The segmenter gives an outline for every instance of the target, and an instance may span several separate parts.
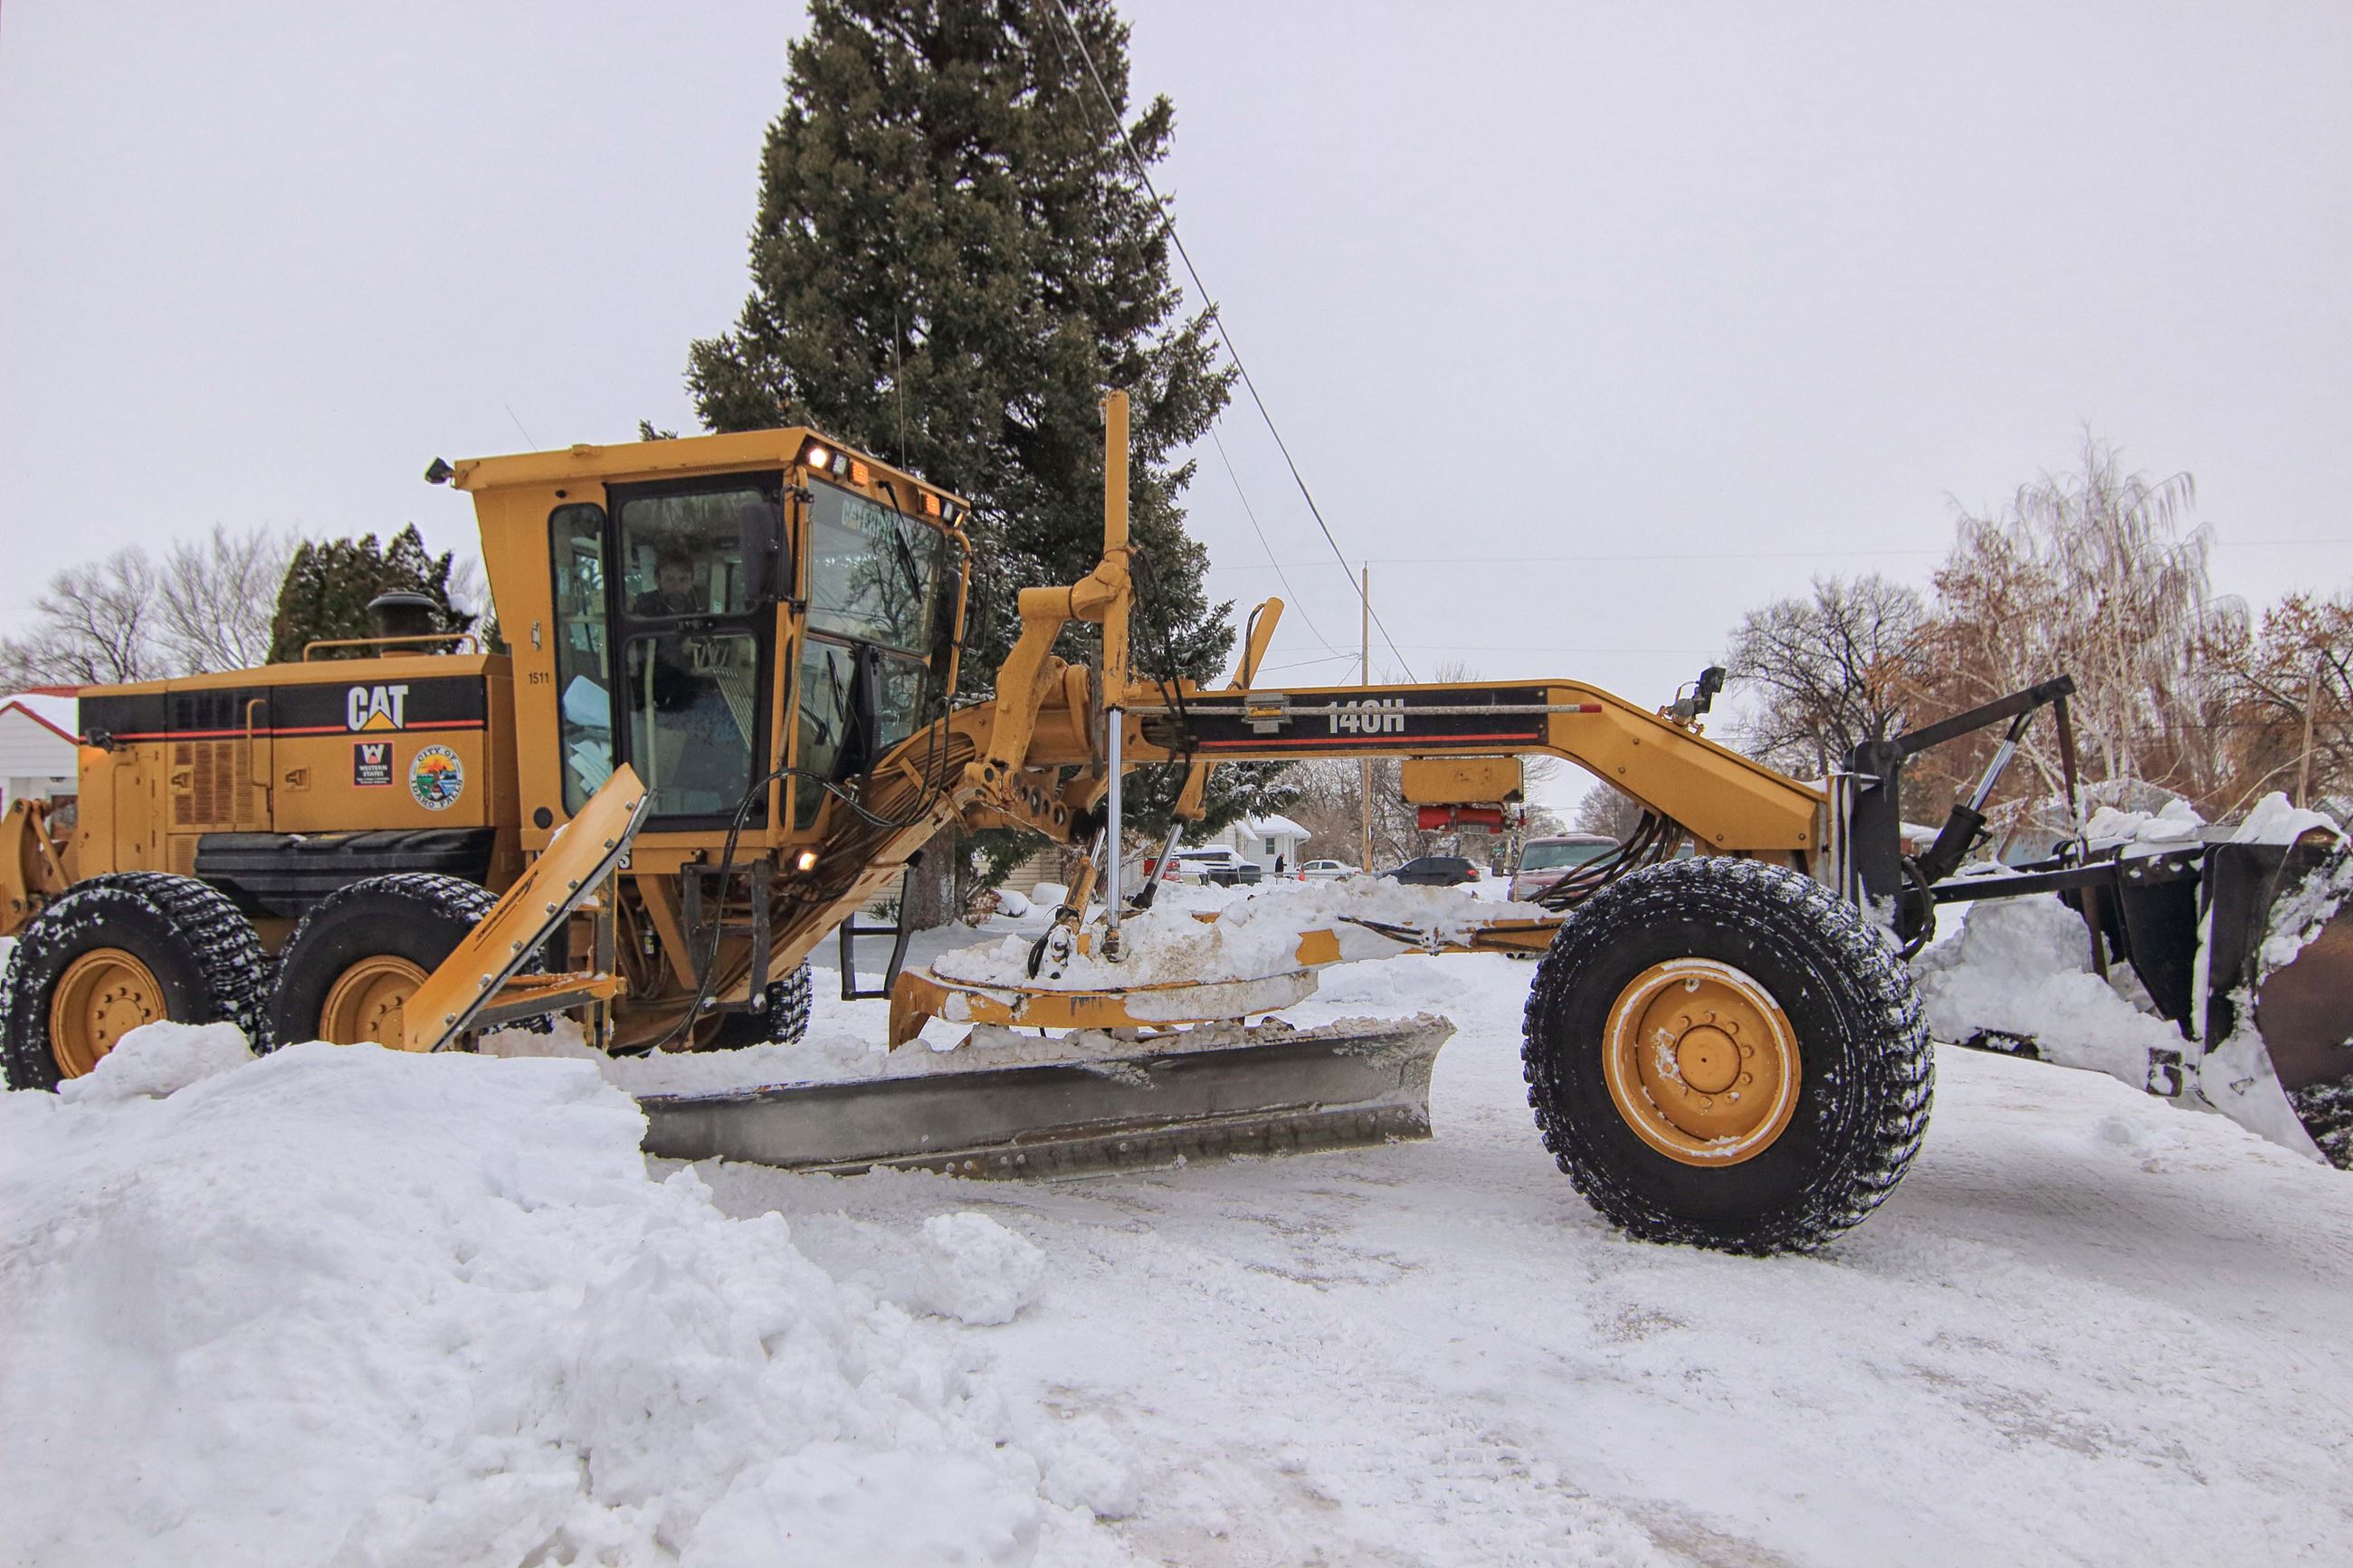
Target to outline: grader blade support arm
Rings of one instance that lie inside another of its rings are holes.
[[[598,891],[625,859],[648,812],[650,797],[632,769],[624,763],[447,958],[407,998],[402,1010],[406,1048],[416,1052],[445,1049],[503,997],[501,991],[575,910]],[[616,991],[598,977],[585,977],[583,985],[562,993],[543,983],[530,987],[542,1012],[594,1000],[609,1000]],[[502,1022],[516,1017],[511,1007],[499,1007]]]

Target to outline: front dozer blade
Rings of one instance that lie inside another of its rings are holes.
[[[1102,1037],[1071,1037],[1069,1058],[987,1067],[988,1047],[968,1046],[896,1077],[758,1089],[714,1095],[644,1097],[647,1153],[677,1160],[729,1159],[794,1169],[849,1173],[877,1167],[917,1168],[978,1177],[1059,1176],[1166,1165],[1215,1155],[1285,1153],[1430,1137],[1429,1088],[1435,1055],[1453,1031],[1447,1019],[1428,1016],[1374,1023],[1349,1021],[1303,1031],[1274,1022],[1252,1027],[1208,1026],[1130,1043]],[[1009,1045],[1039,1047],[1036,1037],[1003,1037]],[[1076,1055],[1099,1044],[1105,1055]]]
[[[2210,980],[2206,1037],[2210,1051],[2225,1050],[2244,1022],[2251,1022],[2289,1103],[2322,1153],[2339,1169],[2353,1170],[2353,854],[2316,836],[2290,846],[2230,844],[2213,847],[2206,870],[2211,923]],[[2252,1000],[2252,1019],[2241,1017]]]

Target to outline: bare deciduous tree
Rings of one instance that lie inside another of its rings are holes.
[[[157,637],[164,662],[174,674],[250,668],[267,661],[270,650],[272,612],[295,541],[290,533],[262,527],[235,534],[217,522],[206,540],[174,543],[160,572]]]
[[[166,672],[157,643],[156,573],[151,559],[137,547],[126,547],[100,562],[70,566],[58,573],[35,601],[32,628],[22,637],[0,639],[0,675],[11,689],[50,685],[112,684],[153,679]]]
[[[1757,699],[1754,717],[1734,727],[1746,750],[1789,772],[1819,778],[1864,739],[1884,739],[1912,719],[1920,691],[1926,605],[1917,589],[1873,574],[1852,579],[1817,577],[1810,597],[1787,597],[1746,615],[1732,637],[1728,672]]]
[[[55,685],[110,685],[190,673],[252,667],[267,661],[271,613],[292,540],[268,528],[235,532],[217,525],[208,539],[172,545],[161,567],[139,546],[125,547],[101,561],[65,568],[35,600],[30,627],[19,637],[0,638],[0,683],[12,689]]]
[[[2211,618],[2205,529],[2187,526],[2196,490],[2187,472],[2158,481],[2123,471],[2116,447],[2086,435],[2078,474],[2048,475],[2021,489],[2006,509],[1990,517],[1960,516],[1956,546],[1934,578],[1937,610],[1928,632],[1927,711],[1939,712],[1979,703],[2064,671],[2077,682],[2071,704],[2085,781],[2125,788],[2146,782],[2202,800],[2217,780],[2214,752],[2200,723],[2201,670],[2197,656]],[[2062,774],[2052,725],[2038,725],[2021,752],[2046,795],[2057,793]],[[1938,759],[1943,767],[1967,769],[1968,758]]]
[[[2300,790],[2299,805],[2353,792],[2353,593],[2327,598],[2298,592],[2264,612],[2259,628],[2239,613],[2216,616],[2204,649],[2216,689],[2207,721],[2231,766],[2226,814],[2268,790]]]
[[[1637,801],[1607,783],[1598,782],[1577,803],[1571,815],[1571,826],[1575,831],[1604,835],[1622,841],[1630,836],[1641,819],[1644,809]]]

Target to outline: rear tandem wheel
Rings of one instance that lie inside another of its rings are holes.
[[[401,873],[368,879],[340,888],[307,911],[280,952],[266,1014],[269,1047],[317,1039],[345,1045],[368,1041],[398,1047],[399,1010],[427,975],[441,963],[497,901],[486,889],[462,879],[427,873]]]
[[[1759,862],[1711,858],[1664,863],[1633,872],[1591,896],[1560,931],[1535,975],[1525,1017],[1524,1070],[1539,1128],[1559,1167],[1603,1215],[1640,1238],[1758,1255],[1818,1247],[1859,1222],[1892,1192],[1918,1150],[1933,1091],[1933,1058],[1916,993],[1905,965],[1860,914],[1801,873]]]
[[[25,927],[9,959],[5,985],[5,1079],[11,1089],[54,1089],[61,1079],[88,1074],[132,1027],[160,1019],[189,1024],[232,1022],[259,1046],[261,984],[269,963],[252,927],[221,893],[195,879],[143,870],[99,875],[66,889]]]

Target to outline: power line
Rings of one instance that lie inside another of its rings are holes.
[[[1260,523],[1214,426],[1208,433],[1245,512],[1267,555],[1269,566],[1274,570],[1284,590],[1298,609],[1302,620],[1317,643],[1337,658],[1354,658],[1340,653],[1315,626],[1304,608],[1303,597],[1292,586]]]
[[[1846,558],[1944,556],[1947,550],[1926,548],[1877,548],[1870,549],[1768,551],[1702,551],[1668,552],[1482,555],[1450,554],[1410,557],[1367,557],[1365,563],[1391,565],[1567,563],[1594,564]],[[2215,548],[2331,546],[2353,544],[2353,538],[2299,538],[2290,539],[2214,541]],[[1266,569],[1252,563],[1211,566],[1214,571],[1254,571]],[[1319,560],[1269,563],[1303,569],[1325,565]]]
[[[1105,108],[1121,145],[1144,188],[1163,217],[1163,224],[1241,381],[1275,442],[1294,481],[1336,561],[1346,570],[1348,563],[1297,466],[1227,328],[1214,299],[1191,259],[1175,223],[1172,207],[1161,198],[1145,166],[1134,147],[1120,112],[1077,28],[1065,0],[1055,0],[1055,5]],[[1416,679],[1381,617],[1364,595],[1365,609],[1403,666],[1409,680]]]
[[[1271,673],[1337,662],[1350,664],[1357,663],[1358,655],[1335,653],[1327,656],[1293,661],[1263,667],[1261,673]]]

